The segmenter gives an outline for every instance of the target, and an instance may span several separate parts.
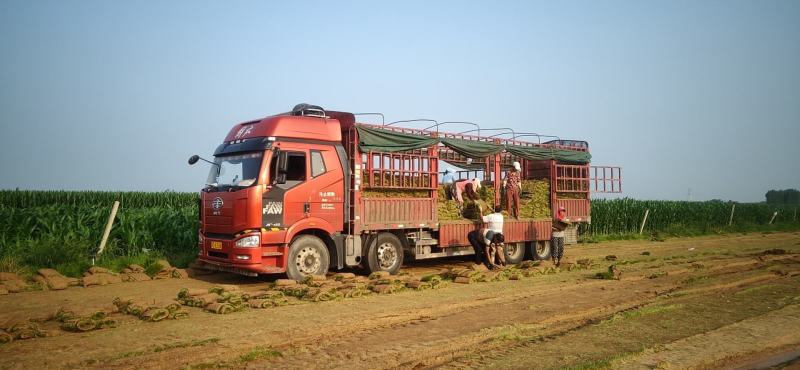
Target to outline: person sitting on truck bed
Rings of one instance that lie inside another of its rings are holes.
[[[460,204],[464,202],[464,196],[469,199],[474,200],[478,200],[477,192],[480,188],[480,182],[477,178],[473,178],[475,179],[469,180],[465,179],[456,181],[452,185],[451,189],[451,193],[454,199],[458,201]]]
[[[485,227],[468,233],[468,239],[474,250],[476,264],[480,264],[484,262],[485,255],[485,262],[490,269],[494,268],[495,254],[498,254],[498,259],[500,264],[505,265],[505,258],[502,244],[504,243],[503,228],[504,220],[500,206],[496,206],[493,213],[482,217],[482,221],[485,223]]]

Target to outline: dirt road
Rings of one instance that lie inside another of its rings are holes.
[[[147,323],[130,316],[121,316],[118,327],[78,334],[52,329],[53,336],[0,344],[0,368],[19,369],[50,368],[371,368],[685,368],[791,365],[800,354],[800,233],[774,233],[673,239],[662,242],[613,242],[569,247],[566,254],[572,259],[591,258],[597,266],[591,270],[565,271],[518,280],[463,285],[454,283],[444,290],[412,291],[318,303],[310,303],[217,315],[194,309],[188,319]],[[0,296],[0,319],[48,316],[62,306],[102,307],[118,297],[164,302],[172,300],[181,287],[206,288],[221,283],[238,284],[245,290],[256,290],[269,284],[269,279],[254,279],[219,273],[195,279],[174,279],[47,292],[30,292]],[[404,270],[416,275],[443,271],[455,266],[470,264],[457,259],[405,265]],[[614,262],[622,271],[622,280],[597,280],[593,276]],[[605,261],[605,255],[617,255],[615,262]]]

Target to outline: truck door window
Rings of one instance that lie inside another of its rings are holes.
[[[313,150],[310,152],[311,158],[311,172],[312,178],[324,174],[326,171],[326,167],[324,161],[323,154],[319,151]]]
[[[300,182],[305,181],[306,177],[306,162],[305,153],[297,152],[288,152],[287,155],[288,166],[286,174],[286,178],[287,182],[293,181]]]

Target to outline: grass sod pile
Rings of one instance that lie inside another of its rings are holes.
[[[385,271],[373,273],[368,277],[347,273],[338,273],[329,278],[325,276],[310,276],[299,282],[286,279],[278,279],[267,289],[254,292],[241,292],[237,286],[227,285],[216,286],[208,289],[181,289],[175,302],[164,304],[156,304],[116,298],[113,310],[95,310],[82,314],[77,314],[72,310],[62,308],[51,318],[60,321],[62,330],[78,332],[117,327],[117,322],[109,316],[117,312],[135,316],[144,321],[154,322],[188,317],[188,311],[183,310],[182,305],[197,307],[216,314],[226,314],[253,308],[267,308],[307,302],[320,302],[358,297],[372,294],[387,295],[412,290],[418,291],[442,289],[448,287],[451,282],[470,284],[516,280],[542,275],[559,273],[560,269],[553,267],[542,268],[539,261],[525,261],[517,266],[509,266],[496,271],[489,271],[482,265],[474,265],[467,268],[453,268],[441,275],[435,274],[418,277],[407,274],[391,275]],[[0,326],[0,344],[20,339],[28,339],[47,336],[47,332],[39,330],[35,322]],[[583,264],[591,265],[589,260]]]
[[[20,323],[15,323],[12,325],[7,325],[3,324],[0,328],[0,344],[8,343],[14,340],[21,340],[45,337],[49,334],[40,328],[38,324],[33,322],[22,322]]]
[[[243,310],[250,307],[249,302],[251,298],[250,294],[241,292],[238,287],[230,285],[217,286],[207,289],[181,289],[178,294],[176,300],[180,305],[203,308],[205,311],[218,314],[226,314]],[[257,309],[263,307],[253,307]]]
[[[461,211],[457,201],[448,199],[448,185],[443,185],[438,188],[438,197],[437,212],[439,221],[451,221],[462,220]]]
[[[495,190],[491,185],[482,186],[477,192],[479,197],[478,201],[473,201],[465,198],[464,204],[460,206],[456,200],[450,200],[448,192],[450,185],[441,185],[438,190],[437,214],[440,221],[479,220],[481,215],[491,213],[494,204]]]
[[[264,308],[287,305],[289,302],[282,291],[269,289],[248,293],[239,291],[238,287],[234,286],[222,285],[224,286],[217,286],[207,289],[194,289],[184,288],[179,291],[176,301],[185,306],[202,308],[208,312],[220,314],[226,314],[243,310],[247,308]]]
[[[62,308],[55,314],[55,319],[61,323],[60,327],[62,330],[74,332],[82,332],[106,328],[113,328],[117,326],[116,320],[110,317],[108,312],[104,310],[99,310],[85,314],[81,314],[69,309]]]
[[[168,319],[182,319],[188,317],[188,312],[183,310],[181,306],[178,302],[174,302],[166,304],[154,304],[143,302],[139,302],[129,299],[125,299],[115,298],[113,302],[120,312],[137,317],[143,321],[156,322]]]
[[[552,217],[550,201],[550,185],[548,180],[523,180],[522,183],[520,197],[520,218],[527,219],[547,219]],[[503,214],[509,216],[508,210],[505,209],[506,203],[506,193],[504,187],[501,192],[501,204],[504,209]]]
[[[367,198],[425,198],[429,196],[428,190],[412,189],[400,189],[382,188],[382,186],[407,186],[411,185],[427,187],[430,183],[428,178],[408,175],[401,177],[397,173],[393,176],[387,172],[383,174],[383,184],[378,173],[373,173],[374,186],[370,187],[368,181],[368,174],[364,173],[362,177],[362,197]],[[491,207],[494,203],[495,190],[493,186],[489,185],[482,186],[478,191],[480,202],[465,201],[461,208],[456,201],[449,199],[449,185],[441,185],[438,189],[438,199],[437,210],[439,221],[453,221],[466,219],[477,220],[481,214],[481,207],[485,211],[491,211]],[[550,197],[550,185],[548,180],[522,180],[520,199],[520,218],[533,219],[551,218]],[[583,194],[567,193],[561,193],[560,197],[571,199],[583,198]],[[501,189],[501,205],[505,208],[505,191]],[[504,214],[508,214],[507,209]]]

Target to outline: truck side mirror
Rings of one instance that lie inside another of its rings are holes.
[[[271,174],[274,184],[285,184],[287,179],[288,163],[287,153],[280,151],[280,148],[275,148],[274,154],[275,156],[273,160],[277,161],[277,162],[274,168],[276,173],[275,174]]]
[[[288,157],[286,152],[280,152],[278,159],[278,174],[285,174],[288,170]]]
[[[192,155],[188,160],[188,164],[191,165],[195,165],[193,164],[197,163],[200,158],[198,155]]]

